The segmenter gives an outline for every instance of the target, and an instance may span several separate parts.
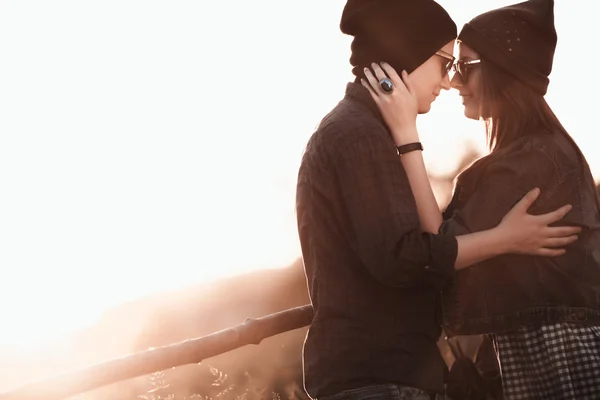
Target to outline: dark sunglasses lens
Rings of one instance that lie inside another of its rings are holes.
[[[460,76],[460,77],[464,82],[466,79],[466,70],[465,65],[459,62],[456,66],[456,71]]]
[[[443,65],[442,71],[442,75],[445,76],[451,71],[453,64],[453,62],[452,61],[448,61],[447,63]]]

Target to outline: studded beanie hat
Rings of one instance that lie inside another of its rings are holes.
[[[530,0],[525,2],[489,11],[476,17],[465,25],[459,35],[458,39],[480,54],[481,59],[493,63],[523,82],[542,95],[546,94],[553,63],[554,54],[557,42],[557,36],[554,23],[554,0]]]
[[[403,69],[410,73],[427,60],[447,43],[455,39],[457,34],[457,27],[446,11],[437,3],[432,0],[348,0],[343,11],[340,24],[340,28],[343,33],[354,36],[351,47],[352,52],[350,62],[353,67],[353,74],[358,77],[364,77],[363,68],[369,66],[373,62],[386,61],[400,74]]]

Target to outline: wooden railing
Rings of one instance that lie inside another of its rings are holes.
[[[242,324],[201,337],[145,351],[94,365],[84,369],[56,377],[32,383],[12,391],[0,394],[0,400],[57,400],[66,398],[110,384],[183,365],[197,363],[209,358],[249,344],[258,344],[264,339],[282,333],[310,325],[313,317],[312,305],[305,305],[254,319],[249,318]]]

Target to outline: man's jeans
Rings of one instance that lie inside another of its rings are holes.
[[[426,391],[411,387],[392,384],[384,384],[378,385],[357,388],[343,391],[330,396],[323,397],[319,397],[318,400],[444,400],[444,396],[440,395],[436,395],[430,396]]]

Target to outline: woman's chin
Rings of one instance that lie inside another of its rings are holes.
[[[465,107],[464,108],[464,114],[467,118],[475,120],[479,120],[479,113],[475,110],[471,109],[471,108],[467,106]]]

